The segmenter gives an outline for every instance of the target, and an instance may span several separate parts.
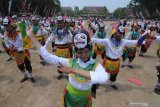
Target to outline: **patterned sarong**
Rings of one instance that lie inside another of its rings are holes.
[[[68,88],[68,84],[71,89],[72,87],[75,92],[75,89],[77,93],[74,94],[69,92],[67,88],[64,90],[64,96],[62,98],[62,102],[64,107],[75,107],[73,106],[78,107],[92,107],[92,97],[89,93],[89,95],[84,95],[84,94],[88,94],[88,92],[90,93],[90,91],[86,91],[83,92],[83,91],[73,88],[71,84],[69,82],[67,85]],[[83,95],[81,97],[81,92]]]
[[[127,48],[128,54],[128,56],[133,57],[131,56],[135,56],[136,52],[136,46],[132,46]]]
[[[105,49],[105,46],[97,44],[95,44],[94,49],[95,53],[100,55],[104,53]]]
[[[103,67],[107,70],[105,71],[111,74],[115,74],[119,72],[120,64],[120,60],[115,60],[117,61],[110,60],[106,58],[104,58],[103,63]]]
[[[13,52],[14,57],[16,62],[17,62],[18,65],[23,64],[26,57],[30,60],[30,54],[28,50],[24,50],[26,51],[17,52]]]

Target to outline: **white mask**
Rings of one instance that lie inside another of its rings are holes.
[[[78,33],[80,34],[76,34],[74,37],[74,42],[75,46],[79,49],[81,49],[87,46],[87,36],[83,33]]]

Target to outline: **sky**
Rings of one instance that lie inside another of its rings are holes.
[[[109,12],[112,12],[116,9],[120,7],[126,7],[129,3],[131,0],[60,0],[61,4],[61,6],[67,6],[68,7],[69,6],[73,8],[75,7],[73,6],[78,6],[80,10],[81,8],[82,10],[83,6],[106,6],[108,8]]]

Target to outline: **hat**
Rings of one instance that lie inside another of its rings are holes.
[[[26,17],[26,15],[22,15],[22,17]]]
[[[30,19],[33,21],[36,21],[36,18],[34,16]]]
[[[12,15],[12,19],[18,18],[17,17],[17,15]]]
[[[57,19],[57,21],[62,21],[63,19],[63,17],[62,16],[58,16]]]
[[[90,37],[89,33],[85,30],[78,30],[74,32],[73,37],[73,42],[76,48],[78,49],[82,49],[86,47],[89,43],[90,41]]]
[[[66,19],[66,22],[71,22],[71,20],[68,16]]]
[[[72,22],[75,22],[75,20],[76,19],[72,18]]]
[[[39,24],[39,26],[43,25],[43,23],[41,21],[37,24]]]
[[[10,20],[7,18],[6,17],[3,21],[3,25],[7,25],[10,24]]]
[[[102,28],[106,26],[105,25],[104,23],[100,23],[100,25],[98,25]]]

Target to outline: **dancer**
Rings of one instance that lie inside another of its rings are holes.
[[[55,48],[56,46],[55,52],[54,54],[60,57],[66,58],[70,58],[70,45],[72,41],[72,34],[71,36],[68,30],[69,29],[66,29],[64,21],[62,16],[59,16],[57,20],[57,28],[54,30],[50,36],[49,38],[48,36],[45,46],[46,48],[51,41],[52,43],[52,40],[55,40]],[[60,74],[57,78],[59,80],[63,77],[63,73],[58,71]]]
[[[88,32],[84,30],[79,30],[75,32],[73,38],[73,42],[76,48],[76,52],[78,57],[77,59],[73,59],[61,58],[57,56],[51,54],[46,50],[45,45],[43,48],[42,46],[36,39],[33,35],[32,30],[28,30],[27,33],[32,40],[35,45],[39,51],[39,53],[44,59],[46,61],[51,64],[57,65],[58,63],[59,65],[58,70],[64,73],[69,73],[69,81],[64,91],[64,97],[63,101],[64,107],[73,107],[76,103],[76,107],[92,107],[92,101],[91,90],[92,84],[98,83],[100,84],[105,83],[108,79],[108,74],[102,66],[102,65],[94,60],[90,56],[91,49],[91,45],[89,43],[90,41],[89,36],[90,36]]]
[[[106,70],[106,72],[110,73],[111,74],[110,79],[110,84],[112,88],[116,90],[118,89],[116,85],[115,84],[116,78],[119,72],[120,66],[120,57],[122,53],[125,46],[134,46],[134,45],[136,46],[138,42],[138,40],[130,40],[122,39],[123,32],[123,28],[122,30],[120,26],[115,33],[114,33],[110,39],[107,38],[105,39],[91,38],[92,42],[99,44],[104,45],[106,49],[106,53],[105,57],[103,61],[103,65]],[[143,35],[140,39],[142,42],[144,38],[144,37]]]
[[[22,83],[26,81],[26,80],[30,79],[32,83],[35,83],[35,80],[32,75],[32,68],[30,59],[30,55],[29,50],[25,49],[23,49],[22,42],[22,38],[21,34],[17,32],[15,26],[12,26],[10,20],[6,18],[3,21],[3,25],[4,25],[6,30],[5,35],[5,39],[6,47],[9,48],[11,53],[14,57],[18,67],[22,74],[23,78],[20,82]],[[26,71],[27,69],[29,76],[29,78],[28,77]]]
[[[125,63],[126,59],[128,58],[129,59],[128,66],[129,68],[133,68],[132,64],[131,64],[134,59],[136,55],[137,47],[135,46],[128,46],[127,48],[126,46],[123,52],[122,59],[122,63],[121,67],[124,68],[126,64]],[[132,40],[137,40],[139,38],[140,34],[140,32],[138,27],[136,24],[136,27],[135,25],[133,30],[129,32],[129,34],[125,36],[125,39]]]

